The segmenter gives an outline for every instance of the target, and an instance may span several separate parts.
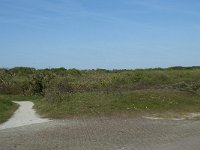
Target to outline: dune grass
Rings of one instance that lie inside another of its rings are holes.
[[[132,114],[145,113],[158,113],[156,112],[162,113],[171,112],[175,113],[194,112],[200,112],[200,96],[195,94],[190,94],[185,92],[164,90],[141,90],[143,91],[138,91],[119,93],[113,93],[109,94],[103,93],[78,93],[66,95],[63,102],[59,103],[49,103],[48,101],[44,100],[35,101],[35,107],[41,115],[48,117],[55,118],[60,118],[74,116],[81,116],[85,115],[89,116],[108,115]]]
[[[34,107],[39,114],[44,117],[57,118],[62,118],[84,116],[108,116],[129,115],[133,116],[134,115],[142,114],[161,113],[159,114],[172,113],[177,114],[195,112],[200,112],[200,95],[176,90],[164,90],[153,89],[149,90],[139,90],[126,92],[116,93],[109,93],[101,92],[103,93],[95,92],[73,93],[65,95],[62,102],[53,102],[49,101],[43,97],[37,96],[32,96],[8,95],[0,96],[0,121],[2,122],[7,120],[12,114],[16,110],[17,106],[10,101],[15,100],[21,101],[28,100],[34,102]]]
[[[2,123],[8,120],[13,114],[18,107],[18,105],[12,102],[11,99],[5,96],[0,96],[0,123]]]

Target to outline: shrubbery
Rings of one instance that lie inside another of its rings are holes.
[[[64,96],[69,93],[72,93],[73,92],[73,88],[70,84],[66,78],[60,78],[62,79],[57,79],[51,80],[48,84],[48,85],[44,92],[44,96],[47,101],[52,102],[62,102],[64,100]]]
[[[174,89],[175,88],[179,90],[193,93],[197,93],[198,91],[199,89],[200,91],[200,81],[187,83],[183,81],[183,82],[178,83],[174,85]]]
[[[3,94],[19,94],[21,92],[20,83],[15,81],[14,79],[15,75],[14,73],[13,73],[9,70],[5,69],[1,69],[0,72],[0,93]]]
[[[25,81],[24,82],[22,87],[23,91],[23,94],[26,95],[44,95],[44,92],[45,90],[48,86],[51,80],[55,78],[55,75],[54,74],[46,73],[36,73],[32,75]]]
[[[90,92],[109,93],[120,93],[126,91],[140,90],[153,89],[158,89],[169,88],[192,93],[198,93],[200,86],[200,67],[182,68],[184,67],[174,67],[166,69],[158,68],[154,69],[120,70],[107,70],[103,69],[91,70],[83,70],[59,68],[47,69],[42,69],[38,70],[33,68],[19,67],[11,69],[0,69],[0,94],[14,94],[33,95],[37,95],[44,96],[46,100],[50,102],[57,101],[62,101],[64,96],[70,93]]]

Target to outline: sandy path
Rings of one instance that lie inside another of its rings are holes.
[[[0,149],[3,150],[63,150],[200,150],[200,121],[188,120],[153,120],[141,118],[113,118],[101,117],[91,118],[83,117],[81,118],[73,118],[65,120],[56,120],[49,122],[45,123],[37,124],[15,128],[10,129],[0,130]]]
[[[46,119],[43,119],[41,118],[36,114],[34,109],[32,108],[34,104],[32,102],[28,101],[24,101],[20,102],[14,102],[20,105],[18,109],[14,114],[8,121],[1,125],[0,126],[0,130],[3,129],[18,127],[28,125],[39,123],[47,122],[50,120]]]

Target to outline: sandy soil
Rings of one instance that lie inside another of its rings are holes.
[[[3,129],[18,127],[26,125],[29,125],[37,123],[47,122],[50,120],[46,119],[43,119],[38,116],[33,108],[32,108],[34,104],[32,102],[28,101],[23,101],[21,102],[14,102],[21,106],[19,108],[16,112],[15,112],[13,116],[5,123],[1,125],[0,126],[0,130]]]
[[[153,120],[142,118],[113,118],[101,117],[91,118],[83,117],[81,118],[74,118],[63,120],[56,120],[49,122],[1,130],[0,131],[0,149],[3,150],[70,150],[200,150],[200,121],[190,120]]]

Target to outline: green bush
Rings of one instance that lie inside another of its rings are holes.
[[[55,74],[53,74],[47,73],[49,74],[43,73],[37,73],[33,74],[33,75],[29,77],[28,81],[25,81],[22,86],[23,91],[25,95],[44,95],[44,92],[47,87],[49,84],[51,80],[55,78]]]
[[[55,79],[50,81],[47,88],[46,88],[44,92],[45,100],[47,100],[47,101],[52,103],[57,102],[55,103],[59,102],[62,102],[64,98],[64,95],[68,93],[72,93],[73,92],[73,88],[72,87],[66,78],[64,78],[59,79]]]
[[[174,88],[179,89],[181,91],[185,91],[193,93],[196,93],[200,88],[200,81],[187,83],[183,81],[184,82],[181,82],[177,84],[174,85]]]
[[[83,92],[97,92],[101,93],[104,92],[108,93],[117,92],[115,93],[126,91],[138,90],[151,89],[163,89],[170,88],[188,91],[195,93],[199,90],[200,72],[200,67],[177,67],[165,69],[160,68],[150,69],[124,70],[107,70],[103,69],[91,70],[86,70],[68,69],[62,68],[38,69],[22,67],[18,67],[10,69],[0,69],[0,93],[5,94],[13,94],[36,95],[40,95],[44,96],[47,89],[52,90],[49,83],[53,80],[59,84],[60,84],[60,80],[67,79],[67,86],[70,85],[70,88],[64,91]],[[62,90],[56,86],[53,91],[59,91]]]
[[[3,94],[17,94],[21,93],[20,83],[18,83],[14,80],[15,74],[13,73],[9,70],[3,69],[5,70],[0,70],[0,93]]]

